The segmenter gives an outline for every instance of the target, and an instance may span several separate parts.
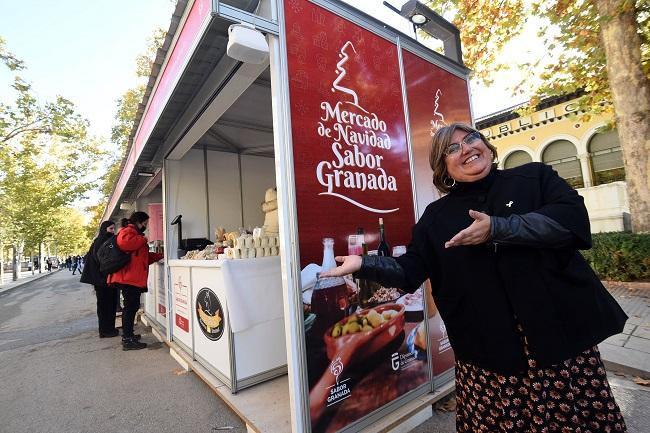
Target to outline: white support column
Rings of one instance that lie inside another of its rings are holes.
[[[584,185],[585,187],[589,187],[593,186],[593,179],[590,162],[590,157],[589,153],[585,153],[577,155],[580,162]]]

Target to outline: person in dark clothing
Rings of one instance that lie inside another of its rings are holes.
[[[46,265],[48,273],[49,272],[51,272],[52,268],[52,262],[51,258],[48,257],[46,261]]]
[[[497,151],[480,132],[466,125],[456,123],[439,129],[433,137],[430,159],[434,184],[445,196],[430,204],[414,228],[406,254],[396,258],[376,256],[354,256],[336,257],[343,265],[320,275],[324,277],[355,273],[360,278],[375,280],[387,287],[400,287],[412,293],[426,280],[430,280],[433,298],[444,322],[456,358],[457,432],[532,431],[626,432],[625,422],[611,392],[597,346],[603,340],[622,331],[627,317],[577,250],[591,248],[590,224],[583,199],[549,165],[532,163],[505,170],[496,169]]]
[[[81,274],[80,264],[80,261],[79,256],[74,256],[72,259],[72,276],[73,274],[74,276],[78,269]]]
[[[70,256],[68,256],[65,261],[65,266],[70,272],[71,268],[72,261]]]
[[[162,254],[149,252],[147,239],[144,235],[150,217],[144,212],[137,211],[132,214],[128,220],[122,220],[122,227],[117,236],[117,246],[123,251],[131,255],[130,261],[123,268],[108,276],[108,283],[120,289],[124,299],[124,304],[122,316],[123,330],[123,337],[122,342],[123,350],[137,350],[146,348],[147,344],[139,341],[140,336],[134,333],[134,323],[136,314],[140,306],[140,297],[142,293],[147,291],[147,284],[149,265],[163,258]]]
[[[86,256],[86,262],[81,275],[81,282],[92,284],[94,287],[97,300],[97,311],[99,335],[100,338],[109,338],[118,336],[119,332],[115,327],[115,312],[118,296],[118,290],[112,287],[107,284],[107,275],[101,273],[97,257],[97,252],[102,244],[114,235],[115,225],[113,221],[108,220],[101,223],[98,236],[94,239]]]

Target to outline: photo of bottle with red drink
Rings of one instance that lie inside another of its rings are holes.
[[[313,328],[315,335],[322,336],[326,329],[345,317],[349,305],[347,285],[343,277],[329,277],[321,278],[319,273],[313,291],[311,305],[312,311],[316,316]],[[323,238],[323,253],[322,272],[330,270],[336,267],[334,252],[334,240],[331,238]]]

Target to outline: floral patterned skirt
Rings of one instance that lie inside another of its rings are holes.
[[[456,361],[456,385],[457,401],[456,430],[461,433],[489,433],[502,432],[533,433],[568,432],[581,433],[626,432],[626,426],[619,408],[613,397],[597,346],[585,351],[576,357],[546,368],[539,368],[524,344],[528,363],[527,371],[515,376],[504,376],[461,361]]]

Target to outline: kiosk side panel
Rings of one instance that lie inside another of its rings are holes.
[[[426,59],[402,49],[412,148],[414,159],[414,175],[417,194],[418,217],[422,215],[428,204],[440,197],[432,183],[432,170],[428,163],[432,137],[438,129],[455,122],[471,123],[471,117],[467,81],[445,70]],[[431,294],[431,287],[428,280],[424,287],[427,298],[427,312],[431,362],[434,379],[442,375],[454,366],[454,356],[444,325]]]
[[[382,288],[376,304],[364,299],[360,311],[356,285],[351,278],[332,286],[320,281],[314,289],[315,273],[324,261],[324,238],[333,238],[334,255],[348,255],[348,236],[356,234],[359,227],[365,229],[365,242],[372,251],[379,243],[379,217],[384,219],[386,240],[393,246],[407,245],[415,218],[399,60],[396,39],[386,39],[311,2],[286,0],[285,6],[292,136],[302,288],[304,292],[306,364],[308,372],[311,425],[313,433],[358,429],[382,411],[404,402],[430,383],[426,347],[418,348],[416,343],[423,318],[422,310],[407,314],[405,306],[396,301],[405,294],[393,288]],[[384,317],[362,332],[336,333],[334,327],[370,318]]]

